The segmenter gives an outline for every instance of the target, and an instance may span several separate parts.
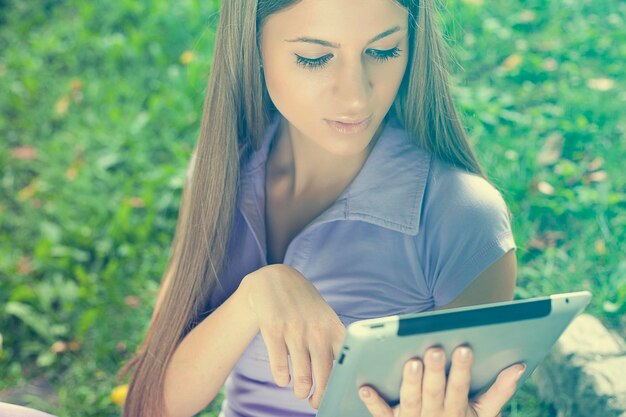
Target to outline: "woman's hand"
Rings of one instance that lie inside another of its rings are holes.
[[[272,374],[278,386],[287,386],[290,381],[288,354],[291,359],[295,397],[303,399],[308,397],[313,384],[313,374],[315,378],[315,390],[308,401],[313,408],[318,408],[333,366],[333,360],[338,354],[344,338],[345,328],[334,311],[325,301],[314,286],[296,270],[285,264],[273,264],[262,268],[246,276],[240,286],[247,294],[250,309],[257,319],[263,339],[267,347]]]
[[[467,347],[459,347],[454,351],[448,381],[445,375],[445,352],[440,348],[430,348],[425,354],[424,364],[417,359],[410,359],[405,365],[400,392],[400,404],[392,409],[376,392],[372,387],[360,387],[359,394],[373,417],[497,417],[501,409],[513,395],[517,387],[517,382],[525,370],[525,365],[516,364],[500,372],[495,382],[488,390],[469,403],[470,375],[472,360],[472,351]]]

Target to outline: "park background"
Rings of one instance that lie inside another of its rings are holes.
[[[0,0],[0,397],[62,416],[119,416],[119,398],[125,381],[116,381],[116,373],[138,345],[146,331],[173,234],[186,165],[198,133],[219,8],[217,0],[123,0],[101,1],[57,0]],[[626,335],[626,172],[626,129],[623,61],[626,56],[626,4],[618,0],[463,0],[441,1],[440,17],[453,58],[450,64],[454,96],[481,162],[511,208],[520,270],[516,298],[587,289],[595,295],[587,311],[622,336]],[[557,411],[538,399],[535,386],[529,380],[505,409],[504,416],[553,417]],[[201,415],[215,416],[219,399]]]

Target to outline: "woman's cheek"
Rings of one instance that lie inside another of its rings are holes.
[[[310,76],[300,73],[307,71],[297,68],[293,70],[286,70],[276,71],[266,78],[268,92],[274,104],[283,114],[287,114],[296,109],[301,108],[315,109],[323,107],[321,100],[321,92],[324,90],[323,79]]]
[[[274,69],[268,69],[265,76],[267,91],[273,102],[279,110],[285,105],[290,105],[289,100],[290,96],[289,91],[294,88],[289,75],[284,70]]]

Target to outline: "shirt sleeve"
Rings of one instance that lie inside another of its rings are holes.
[[[435,306],[445,305],[452,301],[476,278],[486,269],[505,254],[516,247],[511,229],[509,211],[500,193],[484,178],[437,162],[433,167],[427,186],[421,221],[423,222],[421,242],[422,262],[424,272]]]

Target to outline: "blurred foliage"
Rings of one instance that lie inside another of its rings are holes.
[[[120,413],[110,394],[119,383],[114,375],[144,336],[173,234],[186,165],[198,132],[219,7],[217,0],[83,2],[76,0],[0,0],[0,317],[0,390],[43,377],[56,387],[53,400],[32,399],[28,405],[61,415],[112,416]],[[441,18],[454,60],[452,70],[453,91],[472,140],[489,175],[510,205],[518,247],[519,273],[517,298],[589,288],[595,295],[588,311],[625,336],[626,290],[626,177],[622,165],[626,154],[623,62],[626,57],[625,4],[616,0],[595,3],[590,0],[516,1],[449,0],[442,5]],[[537,400],[530,380],[504,410],[508,416],[554,416],[554,410]],[[217,415],[210,408],[204,415]]]
[[[463,3],[450,4],[442,17],[448,16],[449,39],[460,68],[467,66],[466,70],[455,71],[457,103],[466,116],[466,124],[492,180],[502,191],[514,216],[514,232],[520,248],[518,255],[520,266],[517,296],[522,297],[578,289],[590,289],[594,294],[594,300],[588,311],[604,318],[606,323],[624,332],[626,307],[626,262],[621,255],[626,247],[626,176],[622,170],[623,159],[626,154],[626,124],[623,62],[626,57],[626,33],[623,29],[626,12],[625,3],[578,1],[531,1],[488,7],[480,1],[467,0]]]

